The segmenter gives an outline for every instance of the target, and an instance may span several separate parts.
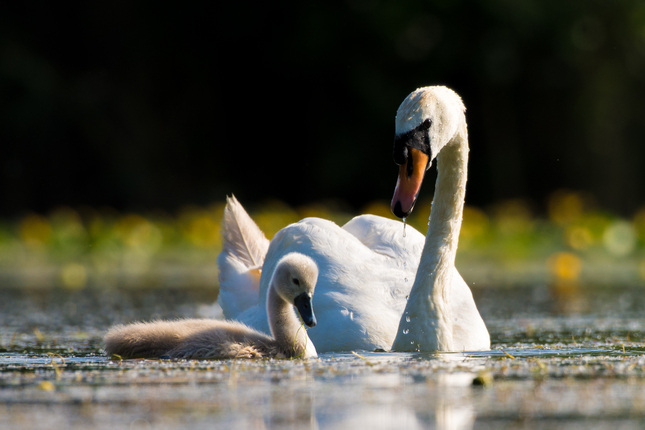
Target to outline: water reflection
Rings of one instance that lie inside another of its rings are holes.
[[[522,412],[527,416],[584,416],[591,414],[616,417],[645,412],[642,384],[633,384],[645,376],[645,322],[641,316],[645,303],[642,288],[602,289],[580,286],[575,289],[542,285],[521,289],[486,289],[478,305],[490,329],[494,350],[474,353],[426,354],[366,352],[322,355],[318,360],[222,361],[107,360],[100,352],[102,334],[111,324],[138,319],[188,317],[210,312],[202,304],[212,302],[212,296],[187,290],[103,291],[84,290],[75,292],[53,290],[33,295],[15,290],[0,291],[0,426],[44,428],[37,423],[56,422],[58,427],[126,428],[132,423],[149,423],[152,428],[276,428],[313,429],[400,428],[472,429],[494,416],[514,421]],[[473,386],[473,379],[483,371],[494,376],[493,382],[485,388]],[[583,304],[576,308],[560,307],[577,300]],[[568,392],[567,402],[557,401],[562,391]]]
[[[475,369],[480,367],[479,363],[462,354],[449,354],[438,356],[423,355],[362,353],[363,357],[374,366],[383,366],[382,371],[397,366],[421,366],[406,375],[399,373],[380,373],[378,369],[363,375],[346,374],[342,371],[330,379],[343,387],[330,394],[328,385],[332,382],[326,375],[309,382],[307,393],[291,399],[292,405],[288,410],[290,419],[285,421],[284,401],[288,401],[292,393],[281,392],[271,398],[278,398],[265,421],[267,428],[281,428],[293,426],[312,429],[401,428],[411,429],[430,428],[450,430],[472,429],[476,416],[472,399],[474,372],[459,371],[452,373],[433,371],[433,364],[444,367],[449,361],[456,366]],[[363,364],[354,357],[335,356],[331,359],[336,363],[345,360],[349,367]],[[411,398],[401,394],[412,389],[417,394]],[[321,357],[323,361],[330,359],[330,355],[326,354]]]
[[[437,429],[448,430],[455,430],[472,429],[475,421],[476,415],[472,400],[472,390],[473,380],[477,376],[473,373],[460,372],[456,373],[438,375],[438,389],[450,387],[455,388],[460,388],[460,396],[455,399],[450,397],[440,398],[435,410],[435,420]]]
[[[447,404],[438,406],[436,416],[436,428],[444,430],[459,430],[472,429],[474,424],[476,415],[472,403],[465,405],[455,405]]]
[[[586,310],[585,308],[587,304],[583,296],[580,285],[576,280],[557,280],[550,285],[549,289],[552,299],[552,313],[560,315],[572,315],[579,314]]]

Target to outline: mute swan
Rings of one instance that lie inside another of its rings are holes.
[[[454,266],[462,219],[467,177],[468,143],[465,108],[459,96],[453,91],[445,87],[425,87],[412,92],[400,106],[397,113],[394,158],[400,168],[391,208],[396,216],[404,218],[413,210],[425,173],[436,157],[438,174],[426,238],[419,266],[392,348],[397,351],[459,351],[463,349],[481,350],[490,348],[490,337],[474,303],[469,289]],[[462,318],[468,324],[458,324]],[[462,301],[468,295],[468,302]]]
[[[174,321],[160,321],[116,326],[109,330],[105,337],[105,350],[108,355],[119,355],[125,358],[156,357],[195,359],[218,358],[298,357],[307,358],[317,356],[315,348],[294,311],[293,306],[296,306],[302,320],[308,327],[315,327],[316,321],[311,302],[318,274],[318,270],[314,260],[299,253],[289,253],[279,260],[271,280],[268,293],[267,308],[273,338],[250,328],[240,322],[206,319],[189,319]]]
[[[317,218],[307,218],[284,228],[269,242],[234,197],[228,198],[222,225],[223,249],[218,258],[220,289],[218,300],[227,318],[236,319],[264,332],[268,331],[265,307],[269,280],[281,255],[295,251],[311,256],[317,263],[320,271],[314,304],[321,323],[308,333],[319,352],[352,350],[451,351],[490,349],[489,334],[473,300],[472,293],[453,265],[463,211],[468,152],[465,108],[459,96],[447,87],[427,87],[416,90],[406,98],[397,112],[394,153],[395,161],[401,166],[392,206],[393,212],[401,218],[412,211],[425,172],[434,158],[438,156],[439,171],[427,237],[397,221],[371,215],[362,215],[354,218],[341,228],[332,222]]]

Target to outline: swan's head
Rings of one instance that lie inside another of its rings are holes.
[[[309,257],[299,253],[289,253],[280,259],[274,272],[271,286],[275,288],[279,296],[285,301],[294,305],[297,309],[303,322],[309,327],[313,327],[317,324],[312,305],[312,298],[317,280],[318,276],[318,268],[314,260]]]
[[[394,161],[400,166],[398,179],[391,205],[391,210],[397,217],[405,218],[412,212],[426,171],[430,168],[432,162],[443,148],[451,141],[460,128],[465,125],[465,108],[461,99],[455,92],[446,87],[440,86],[418,88],[404,100],[397,111],[394,150]]]

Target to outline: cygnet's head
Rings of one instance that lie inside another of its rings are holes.
[[[312,298],[317,280],[318,276],[318,268],[314,260],[309,257],[299,253],[294,252],[283,256],[279,261],[274,272],[271,285],[275,288],[280,297],[287,302],[293,304],[297,309],[304,323],[309,327],[313,327],[317,324],[312,305]]]
[[[425,173],[430,167],[432,162],[444,146],[450,142],[459,129],[465,125],[465,108],[461,99],[456,93],[447,87],[439,86],[419,88],[406,97],[397,111],[394,149],[393,153],[395,163],[400,166],[398,179],[391,205],[392,212],[400,218],[404,218],[412,212],[422,184]]]

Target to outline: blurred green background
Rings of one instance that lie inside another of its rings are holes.
[[[219,226],[225,194],[235,193],[269,236],[288,223],[313,213],[341,223],[362,212],[391,216],[386,206],[395,185],[396,169],[391,156],[396,108],[406,95],[419,86],[442,84],[457,90],[467,107],[471,152],[466,212],[457,264],[467,281],[521,283],[556,279],[563,282],[642,282],[645,272],[645,176],[639,167],[645,157],[645,3],[636,0],[570,1],[455,0],[396,2],[353,0],[348,1],[167,3],[135,1],[87,2],[4,2],[0,7],[0,284],[82,288],[87,285],[216,285]],[[429,177],[411,223],[424,233],[434,178]]]

